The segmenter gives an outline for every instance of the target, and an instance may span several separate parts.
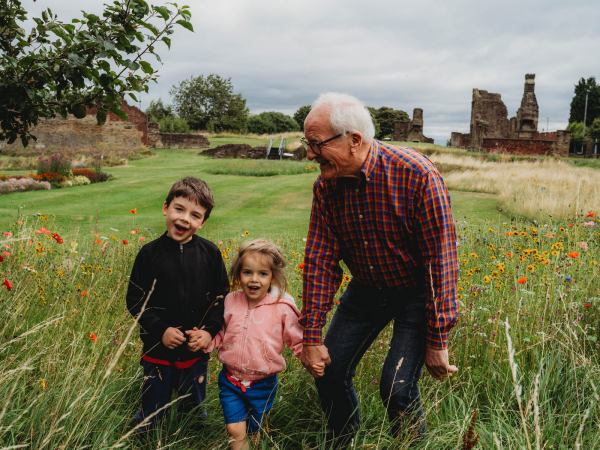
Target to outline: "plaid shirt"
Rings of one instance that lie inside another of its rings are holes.
[[[427,346],[436,349],[445,349],[450,331],[458,319],[459,308],[456,296],[458,261],[455,226],[452,218],[449,194],[441,176],[433,164],[424,156],[415,150],[387,145],[374,140],[358,179],[334,179],[325,181],[319,176],[313,186],[313,201],[304,263],[303,286],[303,308],[299,322],[304,326],[304,345],[320,345],[327,312],[332,309],[334,296],[340,285],[343,273],[338,261],[343,260],[356,280],[362,284],[378,287],[394,287],[400,289],[422,286],[427,287]]]

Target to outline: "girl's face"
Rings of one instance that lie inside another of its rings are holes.
[[[245,255],[242,262],[242,266],[240,276],[240,285],[247,297],[250,308],[255,305],[266,296],[271,285],[272,281],[272,272],[268,260],[269,258],[255,252],[250,252]]]

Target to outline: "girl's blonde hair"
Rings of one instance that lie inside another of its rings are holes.
[[[234,286],[239,285],[241,272],[243,264],[243,260],[245,256],[251,253],[258,253],[268,261],[272,275],[272,284],[278,288],[279,293],[278,298],[280,298],[286,293],[288,286],[284,270],[286,263],[281,248],[274,243],[265,239],[257,239],[250,241],[244,242],[239,248],[229,272],[231,278]]]

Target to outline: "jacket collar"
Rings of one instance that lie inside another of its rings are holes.
[[[165,231],[161,236],[160,238],[161,242],[165,243],[166,245],[179,247],[180,244],[167,235],[167,231]],[[182,245],[187,246],[191,246],[196,244],[199,238],[195,233],[190,240],[184,244]]]

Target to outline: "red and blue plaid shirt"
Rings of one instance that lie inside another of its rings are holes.
[[[338,261],[343,260],[356,280],[362,284],[378,287],[394,287],[400,289],[423,286],[427,289],[427,346],[437,349],[445,349],[450,331],[458,319],[459,308],[456,296],[456,286],[458,274],[458,260],[455,225],[452,217],[449,194],[441,176],[430,160],[415,150],[393,146],[374,140],[358,179],[341,179],[323,180],[319,175],[313,187],[313,201],[304,263],[303,286],[303,307],[299,323],[305,327],[303,343],[307,345],[320,345],[327,312],[332,309],[334,296],[340,285],[343,273]]]

